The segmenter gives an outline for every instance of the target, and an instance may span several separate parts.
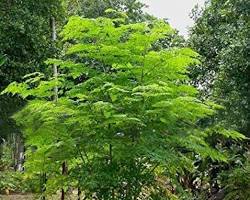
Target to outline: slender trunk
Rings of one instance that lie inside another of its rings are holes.
[[[108,163],[112,166],[113,159],[113,155],[111,154],[113,154],[112,150],[113,152],[113,147],[111,143],[109,146],[109,159],[110,163]],[[115,199],[115,192],[113,187],[112,190],[112,200]]]
[[[110,166],[112,163],[112,158],[113,160],[112,155],[112,144],[110,144],[109,147],[109,154]]]
[[[57,38],[56,29],[56,22],[54,17],[51,18],[52,34],[52,41],[55,42]],[[65,160],[62,164],[62,175],[67,175],[67,164]],[[54,88],[54,102],[56,103],[58,100],[58,88],[56,85]],[[58,70],[56,65],[53,65],[53,75],[56,80],[58,76]],[[64,200],[65,198],[65,192],[63,188],[61,190],[61,200]]]
[[[64,200],[65,198],[65,192],[63,188],[61,190],[61,200]]]
[[[9,137],[9,142],[11,145],[10,144],[11,150],[11,157],[13,161],[13,167],[15,171],[23,171],[24,152],[24,146],[22,138],[20,134],[18,133],[12,133],[10,139]]]
[[[41,176],[41,191],[42,195],[41,196],[41,200],[46,200],[45,194],[46,190],[46,188],[47,176],[45,172],[43,172]]]
[[[55,42],[57,38],[56,31],[56,24],[55,19],[53,16],[51,19],[52,38],[52,41]],[[58,100],[58,88],[56,85],[54,88],[54,101],[57,102]],[[56,80],[58,76],[58,70],[56,65],[53,65],[53,75]]]
[[[20,172],[24,171],[23,162],[24,164],[24,145],[22,141],[21,141],[18,146],[18,151],[17,166],[17,171],[21,171]]]
[[[11,153],[12,165],[14,168],[15,170],[16,162],[16,139],[14,135],[16,134],[12,133],[11,133],[9,138],[8,140],[11,147]]]
[[[56,29],[56,22],[54,17],[51,18],[52,34],[52,41],[55,42],[57,38]],[[62,164],[62,175],[66,175],[67,173],[67,165],[65,160]],[[54,88],[54,102],[56,103],[58,100],[58,88],[56,85]],[[58,76],[58,70],[56,65],[53,65],[53,75],[56,80]],[[61,190],[61,200],[64,200],[65,198],[65,192],[63,187]]]
[[[45,171],[43,171],[41,177],[41,191],[42,195],[41,199],[43,200],[47,199],[46,198],[44,194],[46,192],[46,188],[47,176]],[[55,18],[53,17],[51,17],[51,24],[52,36],[51,34],[52,38],[52,42],[55,42],[56,40],[56,29]],[[58,89],[57,85],[54,89],[54,101],[57,102],[58,98]],[[54,64],[53,67],[53,75],[55,78],[58,76],[57,69],[57,68]],[[45,165],[45,161],[44,159],[44,163]]]
[[[16,156],[15,160],[16,158],[15,164],[16,162],[15,166],[15,170],[17,171],[21,171],[19,172],[23,171],[24,155],[24,145],[23,140],[20,134],[17,134],[16,137],[16,154],[15,158]]]
[[[77,193],[78,197],[77,200],[81,200],[81,191],[79,186],[78,188],[78,195]]]
[[[67,168],[67,164],[65,160],[62,164],[62,175],[65,175],[63,176],[67,175],[67,170],[68,172]],[[61,200],[64,200],[65,198],[65,193],[66,193],[62,187],[61,192]]]

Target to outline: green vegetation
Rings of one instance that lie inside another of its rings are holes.
[[[198,52],[202,57],[202,65],[193,69],[192,74],[193,79],[196,84],[203,87],[204,96],[214,100],[224,106],[225,110],[221,113],[220,120],[228,126],[240,131],[246,135],[250,136],[250,95],[249,90],[250,80],[249,76],[250,72],[249,49],[249,29],[250,25],[249,21],[250,11],[249,12],[250,4],[249,0],[220,0],[209,3],[203,11],[194,12],[194,17],[196,21],[196,25],[192,29],[189,41],[192,48]]]
[[[196,13],[196,23],[187,42],[165,21],[157,19],[141,11],[144,5],[135,0],[91,1],[64,1],[42,2],[35,5],[29,0],[21,3],[5,1],[5,7],[14,9],[0,11],[0,16],[5,16],[6,20],[0,22],[0,26],[12,32],[7,40],[6,32],[0,30],[0,36],[4,42],[0,46],[0,75],[8,75],[1,82],[2,87],[0,104],[4,114],[0,119],[1,140],[0,144],[0,192],[11,193],[33,193],[35,199],[65,199],[67,195],[78,199],[119,200],[136,200],[195,199],[199,200],[214,199],[247,199],[249,195],[249,156],[247,132],[249,98],[240,86],[248,84],[246,74],[249,67],[246,55],[235,52],[247,52],[246,46],[248,25],[246,18],[248,14],[244,6],[233,1],[212,1],[200,14]],[[235,19],[241,26],[237,33],[226,26],[235,26]],[[235,65],[246,70],[238,72],[235,78],[232,72]],[[58,43],[50,36],[55,34],[55,28],[59,33]],[[28,20],[12,20],[21,13]],[[218,27],[221,32],[220,37],[214,37],[215,31]],[[23,38],[17,35],[23,28]],[[240,20],[234,16],[240,13]],[[239,96],[247,100],[241,102]],[[231,34],[224,33],[226,28]],[[246,107],[240,111],[242,104]],[[19,27],[17,31],[11,28]],[[238,86],[238,79],[242,80]],[[237,58],[231,55],[236,54]]]

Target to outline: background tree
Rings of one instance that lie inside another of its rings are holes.
[[[249,42],[249,31],[250,25],[249,21],[250,9],[250,2],[247,0],[213,0],[208,2],[203,10],[199,11],[198,10],[194,11],[195,26],[191,30],[189,42],[192,48],[194,48],[202,57],[202,64],[193,68],[191,73],[194,83],[203,90],[206,97],[214,99],[220,104],[225,106],[225,111],[221,113],[220,120],[223,120],[227,126],[235,128],[249,136],[250,136],[250,79]]]
[[[250,132],[249,116],[250,102],[250,95],[249,90],[250,80],[249,43],[249,30],[250,26],[249,19],[249,10],[250,6],[249,1],[243,0],[236,1],[232,0],[212,0],[207,2],[206,6],[202,10],[196,9],[193,13],[195,24],[190,33],[189,45],[201,55],[201,64],[191,68],[191,77],[193,82],[202,92],[201,98],[206,99],[212,99],[221,105],[223,105],[225,109],[220,112],[213,120],[235,129],[249,136]],[[231,149],[231,158],[229,163],[221,165],[216,162],[212,162],[208,160],[200,161],[199,170],[202,173],[207,172],[208,176],[200,176],[203,183],[208,183],[212,186],[210,195],[204,189],[204,197],[211,195],[215,195],[217,199],[222,199],[226,197],[234,199],[236,194],[233,185],[237,186],[247,181],[243,178],[238,177],[238,182],[230,183],[224,180],[232,180],[231,171],[236,175],[240,168],[245,169],[240,172],[248,174],[247,164],[248,156],[244,156],[245,152],[249,150],[249,145],[241,143],[232,143],[226,140],[222,140],[216,136],[210,140],[214,145],[225,144]],[[247,198],[247,189],[238,187],[238,192],[245,195],[242,199]],[[223,173],[223,185],[220,180],[221,173]],[[201,195],[202,187],[198,193]],[[206,124],[212,121],[205,121]]]
[[[74,0],[72,1],[65,1],[65,5],[68,10],[69,15],[79,15],[88,18],[95,18],[103,16],[106,16],[105,11],[108,9],[113,9],[121,12],[125,12],[127,14],[129,22],[133,22],[144,21],[150,18],[152,18],[153,17],[143,12],[143,7],[147,6],[138,0],[90,0],[92,1],[84,0]]]
[[[61,11],[61,1],[41,1],[37,2],[31,1],[20,1],[12,0],[14,1],[2,0],[0,8],[0,16],[1,20],[0,25],[0,53],[6,57],[6,62],[0,67],[0,90],[2,90],[11,82],[15,80],[20,81],[22,76],[35,71],[39,69],[45,72],[46,70],[44,63],[45,58],[54,54],[55,52],[54,44],[52,44],[51,39],[50,17],[53,15],[60,17]],[[0,129],[1,137],[5,137],[11,133],[18,133],[18,130],[9,117],[11,115],[21,107],[23,106],[23,101],[17,98],[10,98],[7,96],[1,96],[0,103],[0,118],[2,122],[0,125]]]

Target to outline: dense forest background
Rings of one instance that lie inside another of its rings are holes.
[[[1,0],[0,7],[0,190],[3,194],[30,193],[37,199],[117,199],[121,200],[144,199],[152,200],[169,199],[222,199],[247,200],[250,196],[250,160],[249,155],[250,117],[250,81],[249,28],[250,0],[208,0],[204,8],[194,8],[191,15],[196,24],[190,29],[189,37],[185,39],[164,20],[160,20],[144,12],[144,4],[136,0],[47,0],[37,1]]]

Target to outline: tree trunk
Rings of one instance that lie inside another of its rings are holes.
[[[77,200],[81,200],[81,191],[79,186],[78,188],[78,195],[77,193],[78,197]]]
[[[55,42],[57,38],[56,29],[56,22],[54,17],[51,17],[51,21],[52,37],[52,41]],[[67,165],[65,160],[62,164],[62,175],[66,175],[67,173]],[[56,85],[54,88],[54,102],[56,103],[58,100],[58,88]],[[56,80],[58,76],[58,70],[56,65],[54,63],[53,68],[53,75]],[[64,200],[65,198],[65,192],[63,187],[61,190],[61,200]]]
[[[20,172],[24,170],[23,165],[25,156],[24,158],[24,142],[20,134],[17,134],[16,139],[16,162],[15,169],[16,171],[20,171]]]
[[[56,31],[56,24],[55,19],[53,16],[51,19],[52,38],[52,42],[55,42],[57,38]],[[58,100],[58,88],[56,85],[54,88],[54,101],[57,102]],[[58,70],[56,65],[53,65],[53,75],[55,79],[58,77]]]
[[[68,172],[67,168],[67,164],[65,160],[62,164],[62,175],[67,175],[67,170]],[[64,200],[65,198],[65,192],[63,188],[61,190],[61,200]]]

